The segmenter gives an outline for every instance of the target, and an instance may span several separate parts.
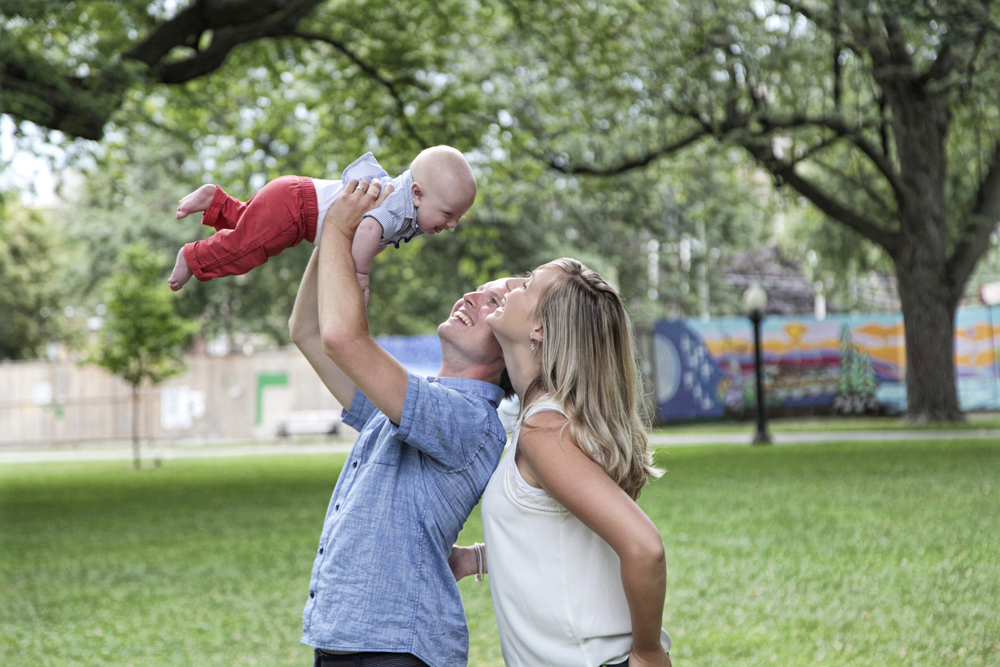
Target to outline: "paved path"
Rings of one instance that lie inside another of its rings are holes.
[[[185,458],[217,458],[226,457],[346,453],[351,449],[352,441],[330,440],[323,442],[288,442],[212,445],[157,444],[143,446],[141,456],[144,462]],[[990,440],[1000,445],[1000,429],[962,429],[956,430],[827,431],[823,432],[781,432],[771,434],[775,445],[810,444],[836,441],[967,440]],[[0,451],[0,464],[52,462],[132,460],[131,444],[114,443],[101,446],[57,447]],[[658,433],[650,437],[651,444],[658,447],[723,444],[736,445],[750,445],[754,431],[749,425],[747,431],[740,433]]]
[[[290,443],[194,446],[190,445],[142,445],[141,458],[144,462],[185,458],[210,458],[299,454],[318,454],[347,453],[353,442],[331,441],[324,443]],[[12,451],[0,451],[0,464],[19,463],[132,460],[131,445],[112,444],[107,446],[67,447]]]
[[[807,444],[840,441],[889,441],[916,440],[920,441],[933,440],[991,440],[1000,444],[1000,429],[958,429],[954,430],[905,430],[859,431],[789,432],[771,433],[773,444]],[[653,434],[649,441],[656,446],[716,444],[750,444],[755,430],[750,426],[745,433]]]

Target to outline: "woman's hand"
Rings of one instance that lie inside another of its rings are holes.
[[[661,647],[660,651],[639,653],[633,650],[629,657],[629,667],[672,667],[672,663],[669,655]]]
[[[463,577],[474,575],[478,573],[478,565],[474,547],[465,547],[453,545],[448,561],[456,581],[460,581]]]

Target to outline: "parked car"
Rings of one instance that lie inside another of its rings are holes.
[[[287,414],[279,423],[276,433],[278,437],[287,437],[295,435],[326,435],[331,436],[337,434],[341,422],[339,410],[307,410],[305,411],[294,411]]]

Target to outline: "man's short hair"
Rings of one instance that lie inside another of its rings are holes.
[[[504,392],[504,398],[509,399],[515,394],[506,366],[501,372],[499,385]]]

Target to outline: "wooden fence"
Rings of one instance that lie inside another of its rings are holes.
[[[242,355],[216,357],[203,354],[186,356],[187,371],[156,386],[144,386],[140,393],[140,437],[144,440],[169,441],[196,439],[204,441],[238,439],[269,439],[275,437],[279,421],[293,410],[337,410],[341,408],[297,349],[290,347]],[[0,447],[121,441],[132,438],[131,386],[95,366],[83,366],[70,361],[0,362]]]

